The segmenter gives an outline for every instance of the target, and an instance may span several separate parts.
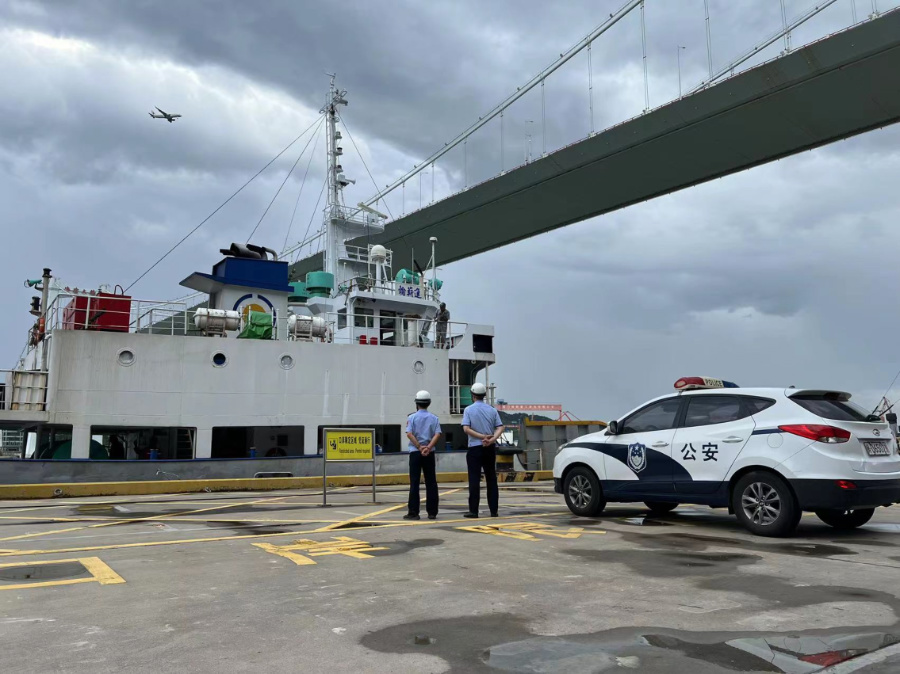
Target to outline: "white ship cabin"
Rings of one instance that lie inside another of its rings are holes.
[[[438,322],[441,284],[432,260],[430,270],[394,269],[392,254],[382,246],[350,247],[343,242],[374,223],[336,207],[325,226],[327,271],[309,273],[304,281],[290,281],[288,263],[263,247],[233,244],[209,273],[195,272],[180,283],[197,294],[179,301],[149,301],[124,294],[119,288],[95,292],[63,287],[45,270],[44,278],[31,284],[44,292],[32,311],[38,319],[29,333],[28,345],[16,368],[0,372],[0,426],[4,431],[4,456],[20,461],[80,464],[80,479],[87,479],[96,463],[255,460],[250,474],[272,470],[301,474],[294,461],[320,453],[323,427],[373,427],[382,454],[398,454],[405,446],[405,423],[418,389],[432,392],[432,411],[440,417],[445,433],[443,451],[463,450],[466,442],[460,426],[462,410],[471,401],[470,388],[477,376],[490,385],[489,366],[494,363],[493,326]],[[205,477],[227,476],[207,461]],[[184,474],[180,468],[162,466],[155,474]]]

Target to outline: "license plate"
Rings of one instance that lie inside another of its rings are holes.
[[[887,442],[881,441],[870,441],[862,440],[863,444],[866,451],[869,456],[888,456],[890,452]]]

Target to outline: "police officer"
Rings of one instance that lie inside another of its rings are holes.
[[[484,471],[488,503],[491,515],[497,518],[499,494],[496,471],[496,443],[505,428],[496,409],[484,402],[486,388],[484,384],[476,383],[471,386],[471,392],[474,402],[465,409],[462,424],[464,432],[469,436],[467,456],[466,455],[469,483],[469,512],[463,515],[468,518],[477,518],[480,499],[480,475]]]
[[[408,448],[409,458],[410,490],[408,502],[408,512],[403,519],[408,520],[419,520],[420,502],[419,486],[420,482],[420,474],[424,472],[426,491],[426,509],[429,519],[436,519],[438,511],[438,490],[436,474],[434,449],[442,434],[438,417],[427,410],[432,400],[430,394],[425,390],[417,392],[415,400],[417,411],[409,416],[406,429],[409,442]]]

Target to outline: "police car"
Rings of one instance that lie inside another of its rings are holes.
[[[675,382],[676,393],[651,400],[599,432],[583,436],[559,448],[553,470],[556,491],[563,494],[570,510],[581,517],[601,514],[607,502],[643,502],[654,514],[665,514],[683,503],[727,507],[749,531],[762,536],[787,536],[795,529],[803,511],[812,511],[827,524],[840,529],[851,529],[867,523],[877,507],[900,502],[900,450],[888,424],[850,401],[850,394],[841,391],[765,388],[739,388],[731,382],[701,377],[688,377]]]

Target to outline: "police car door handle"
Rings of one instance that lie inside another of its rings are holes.
[[[654,443],[651,446],[655,448],[662,448],[666,447],[670,444],[669,443],[661,441]]]
[[[730,436],[728,437],[723,439],[723,442],[730,443],[744,442],[743,441],[744,439],[740,437],[734,436]]]

